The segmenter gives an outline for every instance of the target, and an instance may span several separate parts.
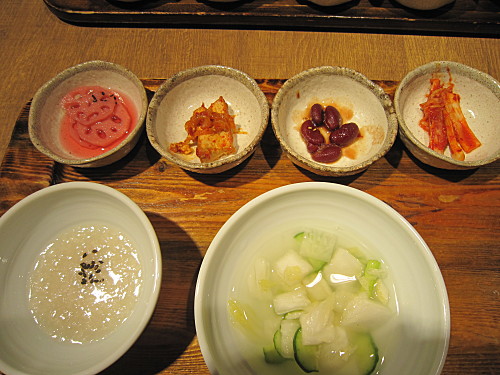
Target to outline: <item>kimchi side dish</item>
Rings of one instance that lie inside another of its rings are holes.
[[[230,155],[236,152],[234,137],[237,131],[233,116],[228,113],[228,105],[221,95],[219,99],[206,108],[204,104],[193,112],[192,116],[185,124],[185,128],[188,134],[185,140],[180,142],[170,144],[170,151],[176,153],[188,155],[193,153],[194,148],[196,148],[196,154],[201,162],[211,162],[219,159],[224,156]]]
[[[431,87],[425,103],[419,104],[423,112],[423,116],[418,125],[427,132],[429,136],[429,142],[428,147],[442,155],[449,146],[452,159],[463,161],[466,153],[469,153],[481,146],[481,142],[477,138],[469,126],[462,111],[460,104],[460,96],[453,91],[454,87],[450,71],[448,71],[449,79],[447,83],[442,82],[435,74],[430,80]]]

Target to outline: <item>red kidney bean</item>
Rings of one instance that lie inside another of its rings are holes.
[[[359,130],[358,126],[354,123],[348,123],[343,125],[339,128],[333,131],[330,135],[330,142],[335,144],[341,147],[345,147],[351,143],[356,139],[359,134]]]
[[[311,154],[312,159],[318,162],[327,163],[331,163],[336,161],[340,158],[342,153],[341,149],[338,145],[332,144],[324,144],[319,147],[317,151]]]
[[[342,120],[341,116],[339,112],[335,107],[331,106],[327,106],[325,109],[324,116],[324,123],[327,128],[331,130],[335,130],[336,129],[342,124]]]
[[[324,112],[323,107],[319,104],[316,103],[311,107],[310,114],[312,122],[317,126],[321,126],[323,125],[324,117]]]
[[[313,144],[309,142],[306,142],[307,151],[311,154],[315,153],[318,149],[319,149],[320,145]]]
[[[307,143],[311,143],[316,145],[320,145],[324,143],[325,143],[325,139],[321,133],[314,125],[311,120],[307,120],[302,124],[301,129],[301,133],[303,137],[306,141]]]

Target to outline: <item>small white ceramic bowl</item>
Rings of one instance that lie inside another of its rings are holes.
[[[80,167],[98,167],[110,164],[120,159],[130,152],[138,142],[144,128],[144,122],[146,115],[148,102],[145,89],[138,77],[128,70],[121,66],[113,63],[102,61],[88,61],[66,69],[44,84],[34,96],[30,107],[29,118],[29,133],[31,141],[38,150],[61,164],[65,164]],[[61,124],[65,111],[61,104],[62,98],[75,89],[84,86],[97,86],[116,91],[126,96],[135,107],[132,120],[136,125],[123,141],[114,148],[94,157],[79,157],[72,154],[61,144],[60,132]]]
[[[435,61],[419,67],[408,73],[400,83],[396,91],[394,103],[399,123],[399,134],[406,147],[415,157],[424,163],[438,168],[455,170],[476,168],[482,165],[489,164],[500,158],[500,144],[498,140],[500,133],[498,122],[500,111],[500,83],[490,76],[478,70],[459,63],[447,61]],[[448,71],[450,71],[454,85],[454,92],[460,95],[460,106],[469,126],[483,145],[465,156],[465,161],[457,161],[450,156],[449,149],[445,150],[444,155],[432,150],[428,146],[429,138],[427,133],[419,126],[419,121],[424,117],[419,105],[427,100],[426,96],[430,88],[430,79],[434,73],[438,73],[442,81],[447,82],[449,78]]]
[[[396,0],[396,1],[405,6],[411,8],[419,10],[432,10],[440,8],[455,1],[456,0]]]
[[[271,112],[271,120],[274,132],[284,152],[295,164],[319,175],[334,176],[342,176],[360,173],[386,154],[394,143],[397,133],[397,121],[392,102],[382,88],[358,72],[348,68],[332,66],[321,66],[304,71],[287,80],[278,92],[273,101]],[[309,110],[314,103],[325,105],[333,104],[342,112],[350,113],[350,117],[344,117],[344,123],[355,122],[360,129],[362,137],[343,150],[343,156],[336,162],[327,164],[314,161],[308,151],[300,133],[300,127],[309,114]]]
[[[128,350],[140,335],[151,317],[159,294],[162,268],[160,246],[153,227],[145,214],[136,204],[123,194],[107,186],[88,182],[69,182],[45,188],[23,199],[6,212],[0,219],[0,305],[0,372],[15,375],[51,375],[96,374],[112,364]],[[109,225],[123,232],[137,247],[138,258],[141,264],[143,279],[137,302],[131,314],[125,322],[105,337],[97,341],[79,344],[55,340],[35,322],[29,307],[28,284],[35,260],[44,248],[66,229],[87,222]]]
[[[166,159],[184,169],[200,173],[219,173],[234,167],[238,165],[251,156],[261,139],[268,124],[269,116],[269,105],[265,96],[255,81],[245,73],[229,67],[213,65],[192,68],[178,73],[162,84],[155,94],[150,104],[146,124],[147,133],[152,146]],[[217,100],[221,95],[229,106],[229,114],[234,116],[235,124],[240,131],[236,136],[236,153],[221,158],[212,162],[201,162],[195,153],[186,155],[171,152],[169,148],[170,144],[183,141],[187,135],[184,124],[193,116],[193,111],[203,104],[207,107]]]
[[[437,375],[441,372],[447,354],[450,331],[450,313],[446,287],[435,259],[423,239],[405,219],[385,203],[364,192],[338,184],[319,182],[306,182],[281,187],[265,193],[243,206],[224,224],[211,243],[202,262],[195,291],[195,320],[198,339],[203,356],[211,373],[225,375],[233,374],[286,375],[304,374],[299,367],[281,367],[275,364],[266,366],[262,353],[262,348],[249,345],[244,336],[232,325],[227,306],[235,284],[245,279],[245,274],[258,257],[263,241],[275,248],[286,242],[285,236],[315,225],[320,228],[351,236],[368,249],[365,253],[383,261],[394,284],[394,293],[391,297],[397,308],[397,314],[385,325],[373,333],[382,360],[375,373],[382,375],[406,374],[410,367],[412,375]]]

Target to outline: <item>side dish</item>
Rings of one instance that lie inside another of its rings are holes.
[[[381,357],[372,332],[380,327],[395,314],[389,306],[390,292],[385,282],[387,271],[380,260],[366,258],[357,248],[347,248],[334,233],[316,229],[308,229],[295,235],[292,240],[281,248],[281,253],[272,258],[260,256],[253,265],[247,279],[248,292],[241,292],[244,288],[235,288],[235,294],[228,300],[228,312],[233,323],[253,345],[261,345],[263,361],[272,366],[289,366],[291,362],[297,365],[298,372],[318,372],[322,374],[359,375],[370,375],[380,362]]]
[[[344,124],[342,117],[338,109],[331,105],[324,107],[317,103],[310,108],[310,119],[303,122],[300,128],[301,135],[313,160],[325,163],[332,163],[338,160],[342,155],[342,148],[347,146],[354,142],[360,135],[358,125],[352,122]]]
[[[98,86],[88,86],[78,88],[70,92],[62,99],[61,104],[65,111],[61,127],[61,142],[68,151],[79,157],[91,157],[99,155],[117,146],[130,132],[136,126],[133,105],[122,95],[115,91]]]
[[[33,317],[39,326],[56,340],[73,343],[85,343],[97,341],[107,336],[128,319],[134,308],[142,287],[141,266],[135,246],[125,234],[114,228],[106,225],[85,224],[72,227],[61,233],[42,250],[29,277],[29,302]]]
[[[211,162],[236,152],[234,137],[236,131],[236,127],[233,116],[229,115],[228,105],[222,96],[207,108],[204,104],[193,112],[192,117],[186,122],[185,127],[188,135],[184,141],[170,144],[170,151],[176,153],[188,155],[192,153],[196,145],[196,154],[201,162]]]
[[[448,70],[449,78],[447,83],[442,82],[435,74],[430,80],[431,87],[426,101],[420,105],[423,112],[423,116],[418,125],[427,132],[429,136],[429,148],[441,154],[449,147],[452,159],[461,161],[465,160],[465,154],[471,152],[482,145],[469,126],[462,111],[460,104],[460,97],[457,93],[453,92],[454,87],[451,74]]]

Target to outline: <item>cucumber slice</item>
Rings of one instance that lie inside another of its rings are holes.
[[[280,355],[278,351],[276,349],[275,345],[270,345],[263,348],[264,358],[266,362],[266,363],[273,364],[278,364],[282,363],[287,360],[286,359]]]
[[[278,334],[275,334],[274,341],[276,349],[281,356],[285,358],[292,359],[294,358],[294,343],[293,345],[295,335],[300,326],[299,320],[288,320],[284,319],[281,323],[280,329]]]
[[[293,343],[294,349],[294,357],[297,363],[301,368],[304,371],[308,373],[314,372],[318,372],[318,356],[319,350],[317,345],[304,345],[302,339],[302,330],[300,327],[296,332]]]
[[[284,358],[282,354],[283,353],[282,344],[282,338],[281,331],[279,328],[275,333],[273,337],[273,339],[274,347],[278,354]]]
[[[313,271],[316,272],[322,269],[327,263],[327,262],[311,258],[307,258],[307,260],[311,265],[313,267]]]
[[[329,374],[342,375],[369,375],[373,373],[379,361],[378,349],[369,333],[353,332],[347,332],[339,328],[336,341],[326,344],[320,346],[320,350],[318,363],[318,367],[321,371]]]
[[[375,369],[378,363],[379,357],[378,353],[378,349],[375,344],[373,340],[371,335],[367,333],[353,333],[352,336],[351,341],[354,345],[357,348],[350,359],[356,362],[360,375],[368,375],[372,373]]]
[[[305,232],[301,237],[300,244],[299,254],[307,259],[312,259],[326,263],[330,261],[337,241],[337,237],[330,233],[314,229],[312,229]]]

